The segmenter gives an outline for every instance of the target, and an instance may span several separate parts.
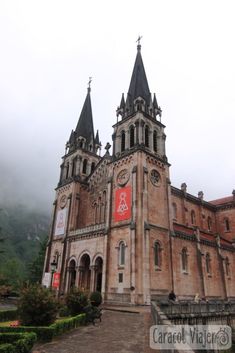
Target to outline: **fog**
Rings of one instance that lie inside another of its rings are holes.
[[[171,164],[171,184],[177,187],[186,181],[189,192],[195,195],[202,189],[206,200],[214,199],[231,194],[234,187],[235,165],[232,158],[235,147],[234,133],[235,119],[235,50],[233,45],[235,29],[234,13],[235,7],[233,1],[171,1],[167,0],[125,1],[50,1],[2,0],[0,4],[0,138],[0,203],[18,202],[50,211],[54,198],[54,189],[58,182],[61,157],[70,133],[76,126],[85,97],[89,76],[93,78],[91,96],[95,129],[99,129],[101,143],[111,142],[112,126],[116,121],[116,109],[119,104],[122,92],[127,93],[136,54],[136,38],[142,34],[142,55],[151,92],[156,92],[158,102],[163,111],[162,121],[166,126],[166,144],[168,160]]]

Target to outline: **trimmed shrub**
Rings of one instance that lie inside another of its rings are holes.
[[[71,292],[66,295],[65,301],[70,313],[72,316],[77,315],[84,312],[84,306],[85,308],[88,304],[88,296],[83,292],[77,288],[73,288]]]
[[[16,353],[15,347],[11,344],[5,343],[7,344],[1,344],[0,347],[0,353]]]
[[[65,320],[60,320],[51,325],[47,327],[24,326],[12,327],[0,327],[0,332],[5,332],[3,333],[10,332],[18,333],[27,332],[35,332],[39,341],[51,341],[54,337],[63,333],[69,330],[77,327],[86,323],[86,316],[85,314],[81,314],[74,317],[63,319]]]
[[[90,304],[84,308],[84,311],[86,315],[86,323],[92,322],[91,323],[95,324],[95,319],[99,319],[101,322],[101,315],[102,317],[101,310],[99,308]]]
[[[61,305],[59,309],[59,317],[68,317],[70,314],[68,307],[65,305]]]
[[[18,317],[18,311],[16,309],[13,309],[9,310],[4,310],[0,311],[0,322],[8,321],[12,320],[16,320]]]
[[[29,333],[0,333],[0,352],[11,353],[29,353],[31,350],[37,338],[36,334],[33,332]]]
[[[93,306],[97,306],[98,307],[102,302],[102,296],[100,292],[96,291],[95,291],[91,293],[90,297],[90,301]]]
[[[55,321],[57,313],[58,305],[57,301],[55,300],[54,296],[50,290],[41,286],[40,284],[34,284],[30,285],[22,290],[18,305],[19,316],[21,321],[22,325],[27,326],[44,326],[49,325]]]

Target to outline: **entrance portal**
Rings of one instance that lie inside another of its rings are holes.
[[[84,254],[81,259],[80,263],[81,275],[80,284],[81,288],[86,289],[84,290],[89,290],[90,288],[90,279],[91,275],[90,264],[90,258],[88,254]]]
[[[76,265],[75,260],[71,260],[69,264],[69,290],[73,288],[75,286],[76,278]]]
[[[103,265],[103,261],[101,257],[98,257],[95,262],[96,273],[95,276],[95,290],[101,292],[102,288],[102,273]]]

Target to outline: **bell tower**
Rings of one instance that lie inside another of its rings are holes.
[[[165,144],[166,137],[161,119],[162,112],[155,95],[150,92],[141,53],[141,46],[138,42],[136,57],[127,95],[122,94],[120,105],[116,110],[118,122],[113,126],[113,193],[114,215],[112,220],[110,249],[118,249],[120,255],[119,264],[115,264],[115,257],[111,257],[110,268],[118,268],[118,275],[116,280],[109,276],[109,293],[113,287],[116,292],[113,296],[127,298],[133,303],[144,304],[150,304],[150,297],[156,293],[158,287],[153,283],[151,278],[155,278],[155,274],[150,274],[150,263],[153,263],[155,239],[160,239],[161,244],[166,243],[169,248],[169,233],[170,215],[169,211],[170,195],[169,165],[166,157]],[[126,256],[125,266],[121,261],[123,250]],[[123,246],[125,250],[120,247]]]
[[[90,92],[91,92],[90,84],[90,80],[84,104],[75,130],[72,130],[70,136],[69,140],[66,144],[66,149],[61,166],[60,180],[58,186],[60,186],[72,181],[73,180],[80,181],[84,181],[94,170],[96,165],[100,159],[99,153],[101,148],[101,143],[99,139],[98,129],[95,137],[94,132],[92,112]]]
[[[138,44],[137,49],[137,53],[128,92],[126,98],[122,95],[120,104],[117,110],[117,118],[121,116],[121,120],[114,125],[113,144],[113,152],[114,158],[118,158],[136,149],[140,148],[145,150],[166,161],[165,148],[165,141],[164,126],[161,122],[161,116],[162,112],[160,106],[158,105],[155,93],[152,95],[150,92],[141,54],[141,45]]]

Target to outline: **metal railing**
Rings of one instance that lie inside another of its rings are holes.
[[[191,301],[178,301],[174,302],[166,301],[157,301],[158,305],[164,313],[168,316],[182,315],[195,314],[199,314],[197,315],[204,314],[226,312],[231,313],[235,313],[235,301],[201,301],[198,303]]]

